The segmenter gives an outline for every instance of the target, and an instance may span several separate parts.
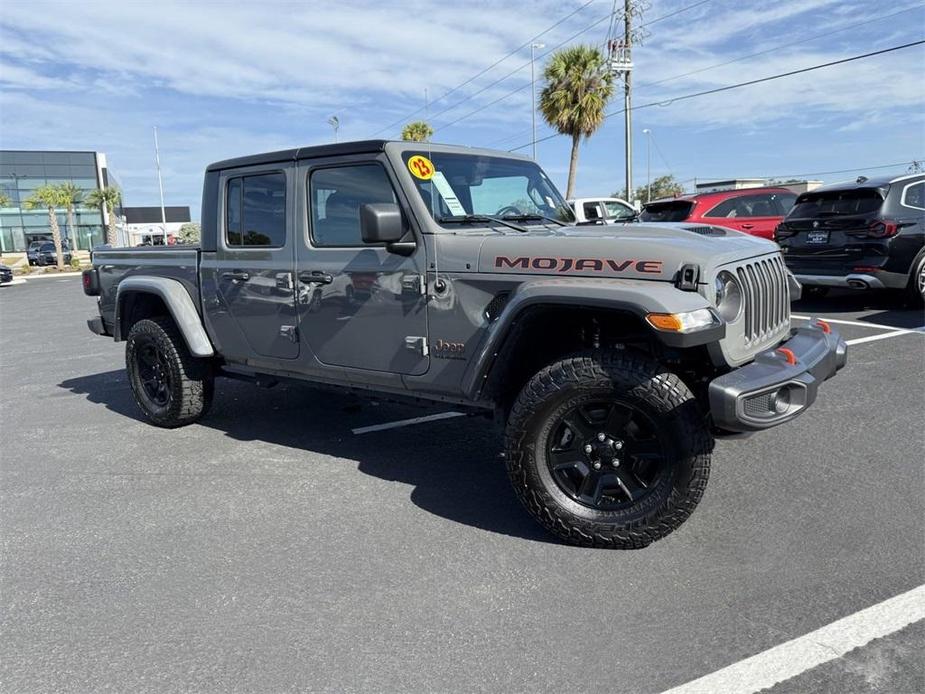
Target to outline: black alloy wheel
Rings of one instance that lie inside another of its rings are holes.
[[[553,427],[546,443],[546,459],[549,470],[558,487],[573,500],[587,507],[600,511],[615,511],[628,508],[639,502],[653,490],[670,470],[669,447],[652,417],[631,403],[601,399],[582,403],[565,412]]]
[[[135,355],[139,377],[144,395],[157,407],[163,407],[167,405],[170,399],[171,389],[171,369],[166,357],[154,342],[148,342],[135,352]]]

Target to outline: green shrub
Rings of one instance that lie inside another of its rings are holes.
[[[81,264],[80,259],[73,255],[70,264],[73,269],[80,270],[81,268]]]

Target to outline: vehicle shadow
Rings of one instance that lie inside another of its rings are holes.
[[[214,408],[196,425],[213,428],[238,441],[260,441],[357,463],[359,471],[376,478],[411,485],[410,500],[419,508],[443,518],[480,529],[534,541],[558,542],[531,519],[513,493],[499,454],[502,444],[500,434],[490,421],[476,416],[358,435],[351,433],[354,428],[428,414],[428,410],[411,406],[384,404],[377,407],[348,394],[323,392],[296,385],[284,385],[268,390],[225,379],[217,380]],[[144,422],[135,404],[124,371],[118,370],[67,379],[58,386],[123,416]]]
[[[861,317],[852,317],[851,320],[897,328],[919,328],[925,323],[925,313],[920,309],[913,309],[905,305],[897,293],[886,291],[859,291],[834,289],[825,297],[809,297],[792,303],[792,313],[805,315],[837,317],[841,314],[847,314],[865,311],[876,311]]]

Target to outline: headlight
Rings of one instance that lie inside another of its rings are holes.
[[[715,305],[722,318],[728,323],[735,322],[741,314],[743,305],[741,288],[737,280],[730,272],[721,271],[713,282],[716,296]]]
[[[647,314],[646,319],[648,323],[657,329],[669,332],[689,333],[723,324],[710,309],[704,308],[688,312],[675,314],[653,313]]]

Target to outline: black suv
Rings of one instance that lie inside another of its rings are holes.
[[[40,266],[53,265],[57,263],[57,254],[53,242],[46,242],[37,249],[36,256],[36,264]],[[62,242],[62,249],[64,257],[63,262],[67,265],[71,263],[72,255],[67,242]]]
[[[888,178],[869,178],[862,176],[852,182],[829,185],[801,194],[791,210],[775,231],[775,240],[780,244],[787,266],[805,287],[818,294],[824,293],[829,287],[848,287],[856,289],[897,289],[905,291],[912,302],[921,304],[925,295],[925,173]]]

